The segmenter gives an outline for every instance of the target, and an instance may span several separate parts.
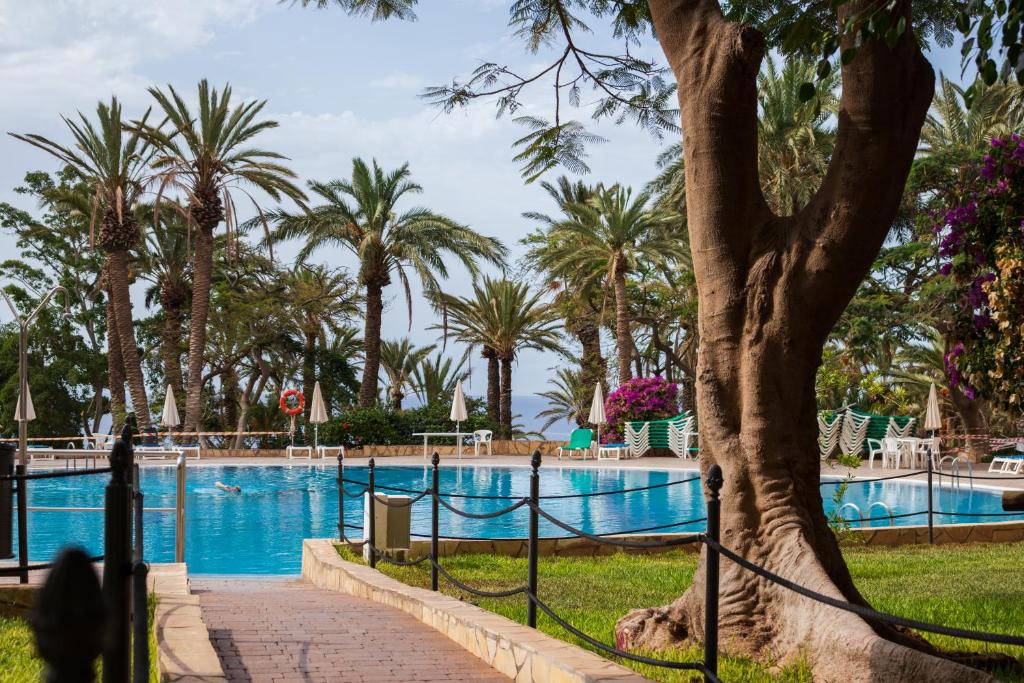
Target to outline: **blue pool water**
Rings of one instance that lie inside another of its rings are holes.
[[[337,469],[332,466],[200,466],[188,468],[186,559],[192,574],[292,574],[300,572],[302,538],[337,537]],[[543,501],[545,511],[588,532],[613,532],[684,521],[705,516],[705,507],[699,480],[687,483],[625,494]],[[92,554],[102,553],[102,514],[97,512],[36,512],[28,514],[31,561],[47,561],[66,543],[82,545]],[[695,472],[545,467],[541,472],[541,495],[588,493],[657,484],[695,477]],[[528,494],[528,467],[441,467],[441,491],[454,493],[520,496]],[[102,507],[107,474],[29,482],[29,507]],[[868,517],[885,515],[880,505],[868,512],[870,504],[881,500],[897,515],[926,509],[927,488],[922,484],[899,480],[851,485],[843,500],[856,504]],[[465,519],[441,508],[441,535],[477,537],[526,537],[528,512],[524,507],[505,516],[488,520]],[[935,492],[936,510],[985,514],[1001,512],[1000,493],[989,490],[951,490],[947,487]],[[173,561],[174,514],[152,512],[145,515],[145,557],[151,562]],[[141,469],[146,507],[174,507],[175,469],[160,466]],[[421,490],[429,485],[430,467],[377,467],[376,483]],[[455,506],[475,513],[486,512],[508,505],[508,500],[448,499]],[[426,498],[412,506],[413,533],[430,533],[430,503]],[[346,522],[362,525],[362,499],[345,499]],[[1005,521],[1009,518],[996,515],[965,519],[936,514],[935,523]],[[242,493],[226,493],[213,486],[217,480],[242,487]],[[541,519],[541,535],[560,536],[566,533]],[[347,467],[345,476],[365,482],[366,468]],[[821,487],[827,510],[832,510],[833,485]],[[925,516],[897,519],[895,524],[924,524]],[[701,522],[669,531],[694,531],[704,528]],[[886,520],[870,522],[876,527],[890,524]]]

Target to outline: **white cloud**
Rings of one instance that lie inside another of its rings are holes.
[[[367,85],[372,88],[388,90],[398,90],[413,91],[421,89],[426,81],[420,76],[402,72],[397,72],[384,77],[370,80]]]

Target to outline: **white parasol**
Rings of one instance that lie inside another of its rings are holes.
[[[591,424],[597,425],[597,443],[600,444],[600,433],[601,425],[607,423],[604,405],[603,389],[600,380],[596,385],[594,393],[590,412],[588,420]]]
[[[35,420],[36,416],[30,390],[26,385],[27,393],[26,422]],[[15,421],[21,421],[21,406],[20,395],[16,403],[15,412]]]
[[[315,448],[318,447],[318,425],[328,421],[328,417],[319,382],[318,380],[315,384],[309,418],[309,422],[314,424],[315,436]]]
[[[941,414],[936,386],[933,382],[930,387],[924,425],[925,430],[934,432],[940,430],[942,426]]]

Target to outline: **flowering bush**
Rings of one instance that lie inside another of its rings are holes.
[[[677,396],[678,386],[658,376],[648,378],[633,378],[608,395],[605,402],[605,411],[609,427],[607,432],[601,436],[604,443],[622,442],[625,437],[625,421],[646,421],[672,417],[678,413]]]
[[[954,343],[945,355],[944,362],[951,385],[960,387],[968,398],[984,397],[1006,407],[1019,409],[1024,400],[1024,139],[1016,134],[1007,139],[992,139],[990,152],[985,155],[977,181],[963,193],[961,204],[940,214],[934,230],[939,236],[940,273],[954,280],[959,295],[953,328]]]

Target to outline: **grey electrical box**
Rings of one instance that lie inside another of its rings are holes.
[[[410,547],[411,506],[409,496],[389,496],[378,493],[376,495],[377,501],[374,506],[375,518],[375,533],[374,546],[380,551],[387,551],[403,557]],[[364,541],[369,538],[369,491],[364,496]],[[363,548],[364,560],[369,561],[369,545],[365,544]],[[398,507],[386,505],[383,501],[399,504]]]

